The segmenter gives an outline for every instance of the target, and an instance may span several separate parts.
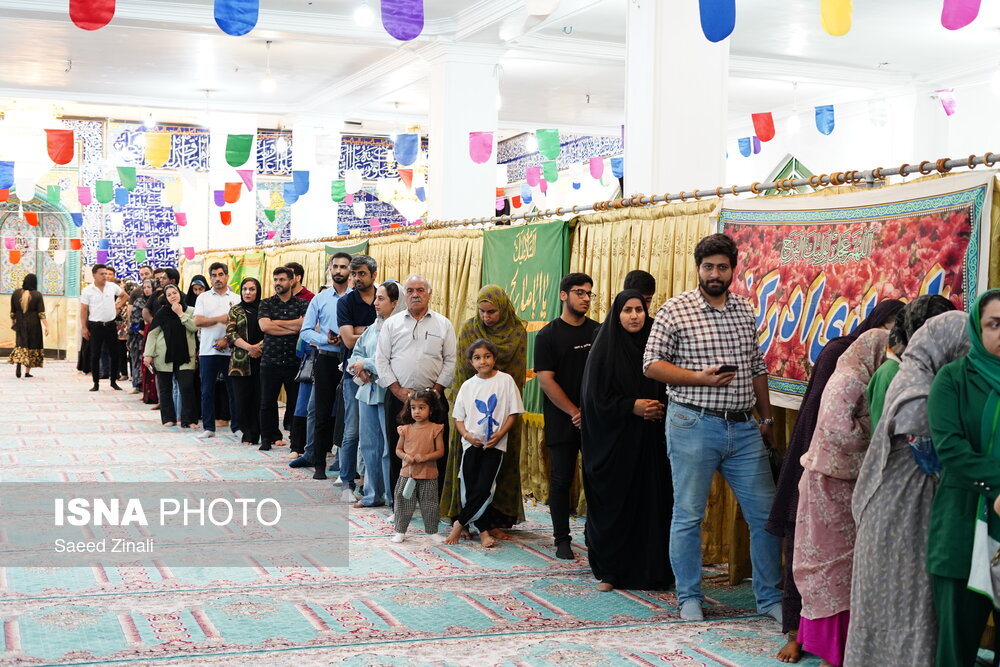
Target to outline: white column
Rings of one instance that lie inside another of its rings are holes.
[[[338,177],[341,140],[341,120],[302,117],[295,120],[292,125],[293,143],[293,169],[310,171],[310,187],[308,193],[300,198],[291,208],[291,236],[293,240],[335,236],[337,232],[337,221],[338,207],[331,197],[331,181]]]
[[[497,83],[493,69],[498,62],[499,48],[477,47],[438,44],[428,50],[425,56],[430,64],[430,111],[428,191],[428,218],[432,221],[495,216],[496,152],[495,146],[492,159],[482,164],[473,163],[469,153],[469,133],[476,131],[497,131]]]
[[[625,163],[624,170],[625,193],[658,194],[713,187],[724,183],[727,128],[729,39],[713,44],[703,36],[697,2],[627,2]]]

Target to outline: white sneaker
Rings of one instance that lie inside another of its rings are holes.
[[[213,438],[216,434],[215,431],[204,430],[196,437],[203,439]]]
[[[353,504],[356,500],[356,499],[352,490],[348,488],[345,488],[342,493],[341,502]]]
[[[432,539],[431,540],[437,543],[442,543],[445,541],[445,537],[439,533],[435,533],[428,536]]]
[[[402,543],[405,538],[405,533],[395,533],[391,538],[391,542],[396,543]]]

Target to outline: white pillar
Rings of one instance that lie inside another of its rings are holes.
[[[656,194],[713,187],[724,183],[727,128],[729,39],[713,44],[704,37],[700,26],[698,2],[628,2],[626,49],[626,106],[624,181],[626,195],[633,193]]]
[[[426,57],[430,65],[430,116],[428,176],[428,218],[432,221],[495,216],[496,151],[494,146],[492,159],[482,164],[473,163],[469,153],[469,133],[476,131],[497,132],[497,100],[498,87],[494,72],[500,49],[439,44],[429,50]]]
[[[298,118],[293,124],[293,169],[310,171],[310,187],[308,193],[300,198],[291,208],[291,240],[336,236],[338,207],[331,197],[331,181],[338,177],[341,142],[340,121],[311,118]]]

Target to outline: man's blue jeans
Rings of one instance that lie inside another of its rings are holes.
[[[215,393],[217,377],[221,372],[224,376],[230,410],[230,420],[232,431],[237,429],[235,397],[228,372],[231,357],[227,355],[199,355],[202,426],[204,430],[214,432],[216,428],[215,419]]]
[[[366,470],[364,486],[364,495],[360,502],[367,507],[382,504],[383,498],[391,505],[392,501],[391,493],[386,493],[389,475],[388,444],[385,422],[385,412],[383,404],[370,405],[356,400],[359,412],[360,441],[359,448]]]
[[[781,592],[777,587],[781,579],[780,540],[764,529],[773,502],[775,488],[766,450],[756,421],[737,422],[729,421],[670,403],[666,417],[667,450],[671,466],[674,491],[674,504],[670,535],[670,561],[676,577],[678,605],[693,599],[702,600],[701,583],[702,574],[701,525],[705,515],[708,492],[714,472],[718,470],[732,489],[750,529],[753,588],[758,611],[763,613],[781,602]]]
[[[357,472],[357,467],[359,436],[359,414],[356,394],[358,387],[353,380],[353,376],[345,372],[342,382],[342,393],[344,409],[344,430],[339,453],[340,473],[340,478],[345,488],[355,489],[355,476]]]

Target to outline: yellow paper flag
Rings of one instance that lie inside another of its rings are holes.
[[[150,166],[157,167],[164,167],[170,158],[171,146],[171,139],[172,135],[169,133],[146,133],[146,146],[145,157],[146,161]]]
[[[179,206],[183,201],[183,181],[179,179],[164,181],[165,195],[166,200],[170,206]]]
[[[832,36],[842,36],[848,33],[851,27],[852,15],[852,0],[821,0],[821,23],[825,32]]]

